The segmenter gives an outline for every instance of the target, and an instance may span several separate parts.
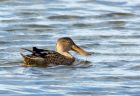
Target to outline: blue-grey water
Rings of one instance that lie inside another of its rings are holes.
[[[140,96],[140,0],[0,0],[0,96]],[[57,66],[46,68],[26,68],[21,66],[22,62],[22,58],[19,53],[20,48],[31,48],[32,46],[36,46],[40,48],[45,48],[55,50],[55,43],[57,39],[64,36],[67,36],[72,38],[75,42],[83,48],[93,53],[91,56],[86,57],[82,56],[72,53],[76,58],[82,61],[88,60],[91,63],[82,63],[72,66]]]

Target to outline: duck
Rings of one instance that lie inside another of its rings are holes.
[[[58,65],[69,65],[73,64],[74,60],[75,62],[75,57],[71,55],[70,51],[73,51],[80,54],[81,55],[85,56],[90,55],[90,53],[86,51],[82,48],[80,47],[76,44],[74,42],[70,37],[62,37],[58,39],[56,43],[56,51],[52,50],[50,50],[40,49],[36,47],[32,47],[32,49],[20,48],[23,50],[25,50],[30,52],[31,53],[26,55],[22,52],[20,52],[21,55],[23,59],[23,66],[26,67],[47,67],[51,64]]]

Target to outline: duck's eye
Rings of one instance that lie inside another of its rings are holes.
[[[66,40],[62,41],[64,43],[71,43],[68,41],[64,41]]]
[[[70,41],[67,41],[67,43],[70,43]]]
[[[66,40],[64,40],[61,42],[66,42]]]

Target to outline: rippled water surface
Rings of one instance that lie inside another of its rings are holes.
[[[0,0],[0,94],[3,96],[71,96],[140,96],[140,28],[140,0]],[[73,66],[60,66],[45,68],[25,68],[21,66],[22,62],[22,58],[19,53],[20,48],[31,48],[32,46],[36,46],[40,48],[55,49],[55,43],[57,39],[64,36],[68,36],[72,38],[75,42],[83,48],[93,53],[91,56],[85,57],[74,54],[76,58],[77,58],[83,61],[87,60],[92,63],[88,64],[84,63],[79,65]]]

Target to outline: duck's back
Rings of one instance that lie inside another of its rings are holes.
[[[46,67],[50,64],[61,65],[69,65],[73,63],[74,61],[74,59],[72,59],[68,58],[63,55],[62,55],[59,53],[55,51],[49,50],[45,50],[43,51],[35,53],[37,52],[32,53],[34,54],[23,56],[24,58],[24,66],[35,66],[42,67]]]

